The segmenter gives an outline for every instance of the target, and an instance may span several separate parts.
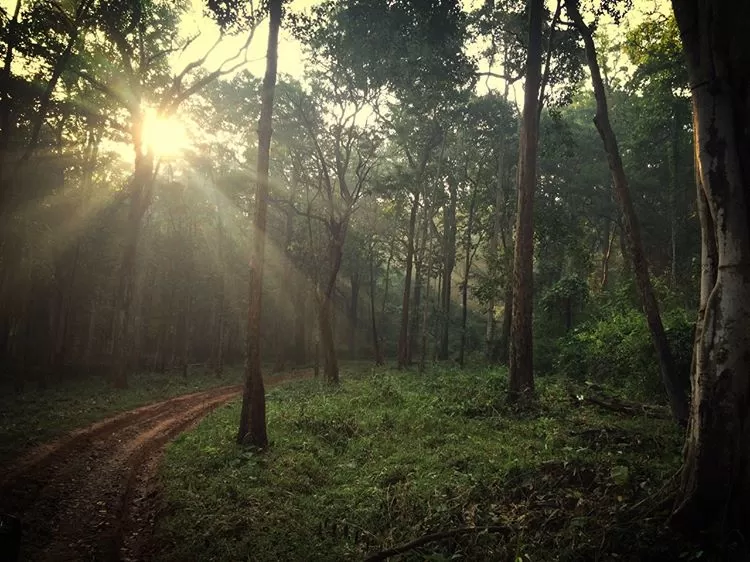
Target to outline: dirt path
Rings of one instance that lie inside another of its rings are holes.
[[[21,517],[23,529],[21,560],[48,561],[82,561],[141,560],[148,557],[148,546],[157,508],[157,492],[155,476],[165,444],[194,424],[209,412],[237,395],[242,387],[232,385],[178,397],[123,413],[72,433],[57,441],[35,448],[9,467],[0,467],[0,511]],[[311,377],[311,372],[300,371],[266,379],[266,386]]]

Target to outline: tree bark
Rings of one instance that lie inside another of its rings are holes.
[[[472,251],[472,232],[475,212],[476,192],[476,188],[474,188],[471,195],[470,205],[468,218],[465,239],[465,260],[464,265],[463,280],[461,288],[462,292],[462,313],[461,336],[458,362],[461,367],[464,366],[468,312],[468,285],[471,265],[473,252]]]
[[[398,344],[397,359],[397,366],[400,370],[408,365],[409,351],[409,320],[411,289],[412,273],[414,254],[416,223],[420,194],[418,190],[412,193],[413,199],[410,216],[407,243],[407,250],[405,270],[404,289],[402,301],[402,307],[401,324]]]
[[[346,232],[348,219],[344,219],[344,222],[340,223],[333,221],[329,222],[329,235],[328,262],[329,268],[326,283],[319,295],[319,317],[320,343],[323,349],[324,371],[327,382],[334,385],[339,384],[339,366],[335,346],[333,308],[333,300],[336,282],[340,268],[343,254],[343,246]]]
[[[514,254],[513,298],[509,372],[509,400],[514,401],[534,392],[532,323],[533,307],[533,213],[538,143],[539,115],[538,111],[542,56],[542,22],[544,11],[544,0],[529,0],[529,42],[526,69],[524,104],[520,136],[518,172],[518,205]]]
[[[584,41],[588,65],[591,73],[597,108],[594,122],[603,142],[612,176],[616,199],[622,215],[624,231],[638,287],[651,336],[658,357],[662,380],[668,396],[673,415],[679,424],[685,425],[688,418],[688,401],[685,389],[679,378],[659,312],[658,304],[651,283],[637,219],[632,203],[627,179],[619,152],[618,144],[610,123],[605,90],[598,63],[592,33],[583,21],[576,0],[565,0],[568,12]]]
[[[266,68],[261,94],[261,108],[258,129],[257,175],[252,253],[250,269],[248,328],[246,347],[245,377],[242,406],[237,439],[239,443],[250,444],[259,448],[266,448],[268,444],[265,410],[265,397],[260,354],[262,300],[262,285],[265,259],[266,225],[269,183],[270,148],[272,133],[272,119],[277,70],[278,48],[278,38],[282,12],[282,0],[269,0],[269,34],[267,47]]]
[[[747,30],[750,26],[750,7],[745,3],[711,2],[704,0],[673,0],[673,6],[687,61],[701,191],[706,200],[699,197],[703,246],[702,257],[701,300],[704,310],[696,340],[691,408],[681,485],[672,521],[688,532],[716,531],[741,537],[750,535],[750,346],[747,320],[750,315],[750,163],[746,157],[750,152],[750,77],[747,72],[748,56]],[[716,268],[713,267],[713,246],[715,240]]]
[[[444,207],[443,262],[440,298],[440,313],[441,317],[440,332],[440,342],[438,346],[437,356],[438,360],[447,360],[449,355],[449,337],[452,276],[456,258],[456,219],[457,197],[457,186],[454,180],[449,180],[449,203]]]
[[[501,143],[498,152],[498,161],[496,177],[497,182],[492,231],[488,246],[488,272],[491,283],[496,283],[499,269],[498,243],[504,214],[503,204],[504,198],[503,176],[504,172],[504,160],[505,154],[504,147]],[[496,301],[494,293],[490,297],[487,304],[485,336],[485,357],[488,362],[492,362],[496,359],[495,354],[496,334],[495,307]]]
[[[358,315],[359,293],[360,287],[359,260],[356,260],[354,266],[355,269],[352,273],[350,279],[350,286],[351,290],[350,295],[349,318],[349,339],[348,343],[350,359],[356,359],[357,334],[359,321]]]
[[[112,385],[116,388],[126,388],[128,384],[128,362],[132,349],[132,339],[131,312],[135,291],[137,253],[143,218],[150,203],[154,166],[154,153],[150,147],[146,147],[143,137],[143,116],[139,115],[134,118],[133,133],[135,152],[135,172],[130,188],[130,205],[126,224],[125,243],[119,271],[119,280],[116,295],[115,314],[112,335],[113,364]]]
[[[369,276],[370,308],[374,356],[375,365],[380,366],[384,364],[384,362],[378,333],[377,322],[376,307],[375,303],[376,289],[374,257],[374,246],[371,246],[369,254]]]
[[[678,270],[677,247],[678,223],[678,208],[677,210],[678,199],[677,195],[678,189],[678,151],[679,133],[676,108],[673,112],[670,124],[670,139],[667,158],[669,171],[669,211],[670,233],[670,281],[672,288],[677,288]]]

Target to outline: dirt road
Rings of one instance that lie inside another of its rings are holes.
[[[129,411],[74,432],[55,442],[35,448],[9,467],[0,467],[0,511],[21,517],[23,529],[21,560],[48,561],[83,561],[142,560],[148,558],[149,541],[158,505],[158,493],[155,476],[165,444],[195,423],[213,409],[236,396],[242,389],[238,386],[212,389],[171,399]],[[309,372],[297,372],[266,379],[267,386],[311,376]]]

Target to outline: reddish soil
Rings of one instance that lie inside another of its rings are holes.
[[[213,409],[238,395],[241,386],[217,388],[174,398],[120,414],[71,433],[55,442],[37,447],[8,467],[0,467],[0,512],[18,516],[22,522],[21,560],[48,561],[81,561],[148,560],[150,538],[159,503],[156,473],[165,444],[192,426]],[[266,379],[266,386],[311,377],[311,372],[300,371]]]

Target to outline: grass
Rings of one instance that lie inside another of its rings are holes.
[[[234,445],[233,438],[239,413],[239,402],[228,403],[169,446],[161,473],[166,503],[156,531],[157,559],[165,561],[194,560],[290,560],[327,561],[355,559],[435,531],[467,526],[501,526],[507,531],[499,534],[477,533],[427,545],[404,556],[408,560],[587,560],[606,559],[631,560],[692,559],[699,554],[670,535],[665,526],[664,487],[680,465],[681,435],[670,420],[627,417],[575,401],[566,382],[554,379],[539,380],[538,401],[530,411],[518,412],[505,404],[506,374],[501,370],[458,371],[443,370],[422,374],[374,369],[369,375],[347,373],[340,388],[331,389],[315,381],[291,384],[269,392],[268,419],[272,447],[262,455]]]
[[[226,369],[221,379],[207,369],[192,369],[187,378],[178,373],[138,373],[130,376],[128,389],[114,390],[105,377],[84,377],[42,390],[25,390],[21,392],[0,392],[0,462],[6,462],[33,445],[58,437],[69,431],[89,424],[112,415],[152,402],[217,386],[241,383],[241,369]]]

